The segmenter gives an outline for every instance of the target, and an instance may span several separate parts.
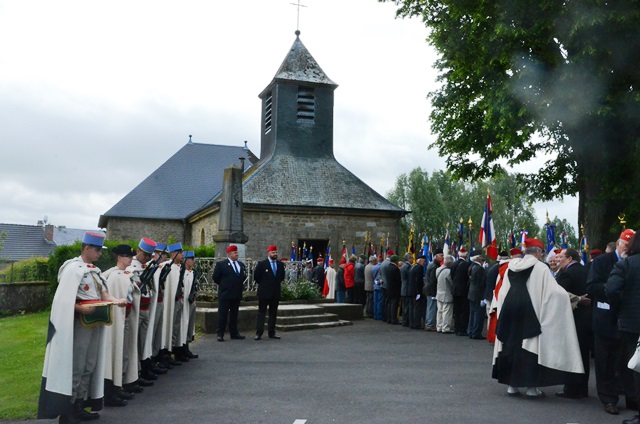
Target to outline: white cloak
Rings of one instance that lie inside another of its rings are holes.
[[[327,281],[328,291],[328,293],[326,297],[328,299],[334,299],[335,297],[335,284],[336,272],[334,268],[332,267],[328,267],[325,272],[325,277]]]
[[[534,268],[527,283],[527,288],[534,309],[541,326],[541,332],[538,336],[523,340],[522,348],[538,356],[538,364],[549,368],[572,373],[584,373],[583,365],[576,332],[572,310],[568,294],[553,278],[547,266],[531,255],[526,255],[522,258],[511,259],[507,269],[516,272],[522,271],[533,266]],[[510,289],[510,282],[507,270],[504,275],[502,286],[497,299],[497,312],[499,321],[503,302]],[[494,347],[493,364],[502,348],[502,342],[496,338]]]

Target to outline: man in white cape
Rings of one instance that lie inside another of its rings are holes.
[[[554,279],[548,267],[540,261],[544,252],[544,246],[539,240],[532,238],[526,240],[525,257],[510,260],[497,301],[497,310],[498,320],[493,359],[493,377],[501,383],[508,385],[507,393],[511,396],[519,396],[521,387],[526,388],[525,395],[530,398],[545,397],[538,387],[564,384],[570,373],[584,373],[569,295]]]

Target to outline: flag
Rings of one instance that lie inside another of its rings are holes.
[[[425,255],[427,258],[427,264],[433,261],[432,248],[432,242],[429,242],[428,247],[427,253]]]
[[[483,248],[494,244],[495,238],[495,231],[493,222],[492,217],[492,204],[490,195],[488,193],[487,198],[487,204],[486,204],[482,219],[482,223],[480,228],[478,241]]]
[[[308,257],[308,251],[306,246],[306,242],[303,243],[302,259],[307,259]]]
[[[457,234],[458,236],[458,247],[461,247],[464,243],[464,227],[463,220],[461,217],[459,222]]]
[[[568,236],[566,232],[564,230],[561,234],[560,239],[561,237],[561,246],[563,249],[568,248]]]
[[[309,249],[309,254],[308,259],[312,261],[313,261],[314,257],[313,259],[313,248],[311,245]]]
[[[416,257],[415,253],[414,236],[414,228],[412,224],[408,243],[407,252],[412,254],[413,260],[414,262]]]
[[[450,239],[448,228],[447,227],[446,231],[443,248],[443,255],[445,256],[449,255]]]
[[[514,233],[511,233],[509,237],[509,242],[511,250],[512,249],[516,247],[516,237]]]
[[[581,261],[583,265],[586,265],[588,261],[588,253],[589,247],[587,241],[586,235],[584,234],[583,234],[580,245],[581,249],[582,257],[582,261]]]
[[[451,256],[452,256],[456,259],[458,259],[458,250],[456,242],[455,241],[452,243],[451,250]]]
[[[325,270],[329,265],[329,263],[331,252],[331,246],[329,242],[325,254],[324,266]]]
[[[555,247],[555,231],[556,225],[550,223],[546,223],[545,225],[547,232],[546,230],[547,242],[547,254],[552,251]]]
[[[347,260],[348,262],[347,251],[346,245],[343,241],[343,245],[341,253],[341,258],[340,263],[342,260],[343,257],[346,263]]]
[[[352,243],[352,246],[351,251],[352,255],[357,256],[356,254],[356,250],[354,245]]]
[[[296,247],[294,242],[292,240],[291,255],[291,261],[296,261]]]
[[[522,248],[526,247],[525,246],[525,244],[527,237],[528,231],[524,229],[520,231],[521,237],[521,241],[520,243]]]

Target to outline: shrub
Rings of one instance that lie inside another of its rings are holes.
[[[48,258],[44,257],[33,257],[28,259],[17,261],[0,272],[0,281],[9,282],[23,282],[44,281],[48,281]]]
[[[281,296],[281,300],[308,300],[320,298],[321,294],[317,286],[309,281],[302,280],[298,282],[284,282],[282,285]]]

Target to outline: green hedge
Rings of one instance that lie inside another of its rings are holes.
[[[33,257],[28,259],[19,261],[9,265],[6,269],[0,271],[0,282],[23,282],[44,281],[48,281],[48,258],[44,257]]]

